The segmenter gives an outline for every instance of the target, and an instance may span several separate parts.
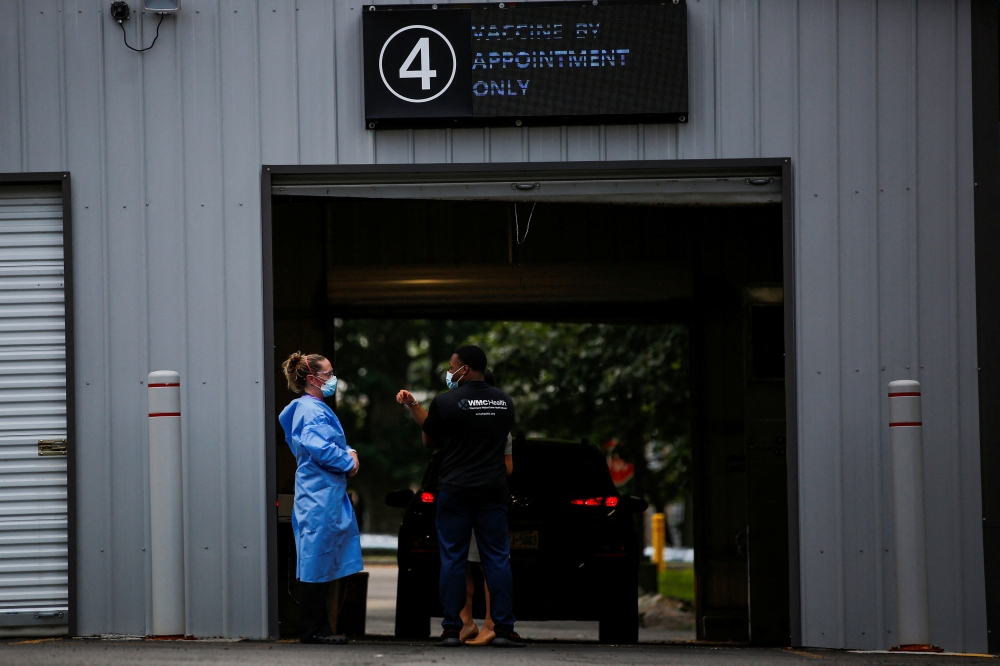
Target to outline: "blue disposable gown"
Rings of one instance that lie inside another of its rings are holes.
[[[289,446],[297,461],[292,524],[297,550],[297,578],[304,582],[316,583],[327,582],[361,571],[363,567],[359,531],[353,507],[347,494],[347,474],[354,466],[342,427],[336,415],[323,401],[305,394],[290,403],[278,416]]]

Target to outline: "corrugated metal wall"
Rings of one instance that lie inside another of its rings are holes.
[[[79,402],[80,632],[142,633],[148,627],[144,393],[139,383],[150,369],[178,369],[184,382],[188,598],[188,630],[196,635],[262,635],[266,634],[261,324],[259,170],[261,164],[599,160],[791,156],[795,168],[799,366],[802,643],[817,646],[873,648],[891,645],[895,613],[884,388],[890,379],[918,378],[924,383],[929,552],[933,641],[951,650],[984,650],[986,638],[981,529],[973,253],[969,0],[690,0],[690,122],[685,125],[367,132],[363,130],[360,5],[357,0],[186,0],[181,14],[165,19],[156,48],[141,56],[127,50],[103,0],[22,0],[0,3],[0,171],[67,170],[73,171]],[[127,27],[131,44],[151,42],[155,17],[135,17]]]
[[[45,633],[65,633],[68,619],[67,459],[64,455],[40,456],[40,440],[66,441],[67,429],[66,358],[63,232],[63,200],[60,186],[9,186],[0,185],[0,637],[12,626],[47,625]]]

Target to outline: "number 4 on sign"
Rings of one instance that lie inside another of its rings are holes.
[[[430,90],[430,79],[437,76],[436,70],[430,70],[429,43],[429,37],[423,37],[418,39],[416,44],[400,68],[399,75],[401,79],[416,78],[421,78],[421,90]],[[420,70],[414,70],[409,69],[418,54],[420,55]]]

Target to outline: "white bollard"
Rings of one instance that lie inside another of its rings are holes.
[[[155,371],[148,374],[150,513],[152,593],[152,635],[161,636],[185,635],[184,559],[180,387],[179,373],[172,371]]]
[[[929,607],[925,527],[924,486],[922,443],[922,424],[920,383],[912,380],[891,381],[888,386],[889,439],[892,475],[897,603],[897,639],[900,649],[909,645],[911,649],[930,648]]]

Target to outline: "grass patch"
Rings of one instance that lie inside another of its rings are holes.
[[[661,595],[685,600],[693,603],[695,595],[694,592],[694,569],[690,567],[686,568],[669,568],[664,571],[659,573],[658,577],[659,591]]]

